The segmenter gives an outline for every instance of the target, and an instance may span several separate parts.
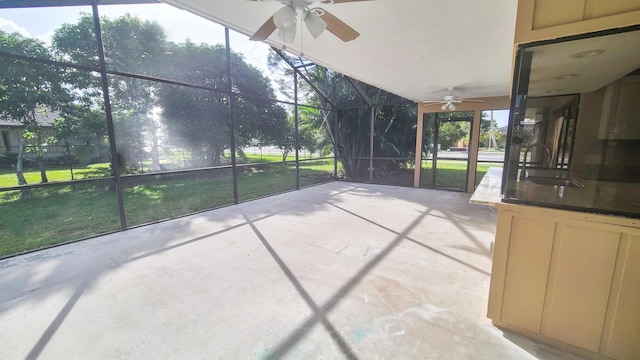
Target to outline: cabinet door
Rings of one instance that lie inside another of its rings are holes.
[[[601,347],[601,353],[616,359],[637,359],[640,355],[640,235],[623,235],[618,254],[618,259],[611,292]]]
[[[512,217],[511,230],[504,284],[504,299],[502,303],[501,321],[535,333],[539,333],[544,304],[548,273],[556,222],[526,217]]]
[[[591,351],[598,352],[600,344],[618,250],[620,232],[596,229],[591,227],[559,224],[554,243],[541,330],[542,334]]]

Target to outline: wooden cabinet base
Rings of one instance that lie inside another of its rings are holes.
[[[640,359],[640,262],[640,220],[528,206],[498,203],[498,217],[489,300],[488,316],[499,326],[532,336],[556,346],[564,345],[580,350],[581,354],[595,358]]]
[[[611,360],[611,358],[600,354],[577,347],[555,339],[514,326],[508,323],[502,323],[493,321],[493,325],[499,328],[505,333],[512,332],[523,336],[542,344],[546,344],[560,350],[575,354],[593,360]],[[507,334],[505,337],[509,337]]]

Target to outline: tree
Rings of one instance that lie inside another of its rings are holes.
[[[462,126],[461,122],[455,122],[441,122],[439,127],[438,138],[439,144],[443,150],[447,150],[451,147],[456,147],[459,141],[465,137],[468,133]]]
[[[142,160],[143,148],[150,145],[153,153],[158,154],[157,124],[152,114],[157,102],[156,94],[159,84],[123,76],[108,76],[112,110],[119,158],[135,169]],[[166,55],[166,35],[161,26],[155,22],[143,20],[128,14],[112,20],[106,17],[101,18],[102,35],[107,66],[112,70],[147,75],[157,75],[161,71]],[[92,16],[84,13],[75,24],[65,24],[55,31],[53,38],[53,50],[58,58],[85,65],[97,66],[97,47]],[[89,104],[92,109],[103,107],[100,78],[88,72],[71,71],[67,75],[67,81],[75,85],[85,104]],[[155,155],[152,168],[159,171],[159,163]]]
[[[324,124],[324,112],[319,109],[306,106],[301,106],[299,109],[299,131],[300,145],[301,149],[306,149],[311,155],[317,152],[321,152],[323,156],[331,152],[332,142],[325,129]]]
[[[56,131],[55,137],[58,143],[64,144],[67,148],[68,155],[71,157],[69,145],[72,139],[76,143],[81,142],[86,144],[87,148],[76,148],[75,155],[81,163],[89,163],[92,161],[104,161],[109,159],[107,131],[106,126],[106,116],[103,110],[93,108],[85,103],[70,103],[63,108],[63,116],[56,119],[53,124]]]
[[[44,183],[48,182],[44,161],[44,154],[46,150],[47,139],[43,137],[41,124],[38,122],[39,112],[59,111],[62,104],[69,102],[71,98],[63,86],[62,70],[52,65],[34,63],[3,57],[0,60],[0,117],[4,119],[11,119],[19,121],[23,124],[25,137],[31,139],[35,145],[30,150],[36,153],[41,175],[41,181]],[[44,45],[37,40],[24,37],[16,33],[10,34],[0,31],[0,51],[41,59],[52,60],[52,56]]]
[[[423,154],[426,155],[433,150],[433,142],[436,117],[438,120],[439,125],[438,132],[438,143],[441,149],[445,150],[451,147],[456,147],[460,141],[464,142],[465,146],[469,146],[470,122],[464,121],[473,118],[473,111],[457,111],[455,112],[433,113],[427,113],[425,117],[425,121],[423,139]]]
[[[291,113],[287,115],[287,126],[283,130],[278,138],[273,145],[277,146],[281,150],[282,154],[282,161],[285,162],[289,154],[294,151],[296,142],[295,135],[295,114]]]
[[[146,149],[150,149],[153,170],[159,170],[159,152],[161,133],[165,126],[174,143],[180,143],[192,152],[193,158],[203,160],[202,164],[219,164],[225,148],[230,146],[230,121],[228,108],[229,98],[221,92],[196,89],[137,79],[132,77],[108,75],[115,133],[119,158],[129,166],[137,168],[146,154]],[[122,72],[161,77],[214,89],[224,90],[228,89],[226,69],[226,48],[221,45],[197,45],[188,41],[179,44],[167,42],[164,30],[156,22],[144,21],[130,14],[113,19],[101,18],[101,25],[105,56],[108,69]],[[238,147],[248,144],[250,138],[257,138],[264,142],[275,141],[279,130],[286,125],[286,114],[282,108],[264,97],[275,98],[269,83],[258,70],[246,64],[240,55],[232,53],[233,90],[257,97],[234,97],[234,114]],[[96,66],[97,53],[92,16],[84,15],[74,24],[65,24],[54,33],[53,48],[59,58],[85,65]],[[101,106],[100,78],[88,73],[69,73],[69,78],[85,96],[85,101]]]
[[[409,164],[407,160],[415,156],[417,106],[413,105],[402,104],[404,99],[388,92],[363,83],[357,83],[367,95],[373,104],[383,104],[397,101],[399,105],[387,105],[374,107],[373,154],[370,154],[371,118],[371,108],[364,105],[364,100],[351,83],[355,80],[349,81],[342,75],[326,69],[319,69],[316,76],[311,77],[324,92],[332,94],[332,101],[339,107],[351,107],[351,110],[338,111],[338,120],[335,128],[337,147],[336,151],[342,163],[347,177],[359,176],[368,171],[369,163],[369,156],[388,159],[375,161],[375,167],[376,173],[388,174],[397,172],[405,168]],[[360,104],[361,107],[353,109],[354,104]]]
[[[169,134],[174,137],[181,139],[183,143],[202,164],[211,166],[220,164],[222,152],[230,147],[230,129],[229,98],[224,92],[195,89],[172,85],[163,85],[158,91],[159,103],[164,110],[164,116]],[[263,144],[274,144],[281,140],[287,128],[287,115],[284,109],[269,99],[275,96],[268,80],[255,68],[245,63],[241,55],[231,52],[231,58],[233,90],[250,96],[234,96],[233,102],[236,142],[238,148],[249,145],[251,141],[257,139]],[[170,45],[170,58],[167,63],[168,69],[178,80],[222,90],[228,89],[226,70],[226,48],[222,45],[195,44],[188,41],[184,43]]]
[[[331,132],[335,133],[335,139],[334,150],[342,164],[347,177],[356,177],[361,176],[368,171],[370,151],[371,119],[371,108],[367,106],[353,108],[353,104],[362,104],[364,101],[348,80],[340,74],[328,69],[317,66],[304,67],[307,77],[326,94],[331,94],[331,101],[339,108],[351,108],[346,110],[338,110],[337,115],[338,119],[334,129],[330,128],[328,122],[324,120],[326,115],[314,117],[316,128],[325,128],[326,138],[331,138]],[[374,157],[393,158],[399,159],[380,160],[376,161],[376,171],[380,173],[390,173],[400,170],[415,153],[416,105],[392,105],[390,106],[379,106],[374,108]],[[397,96],[365,84],[360,84],[373,103],[384,103],[394,100],[400,100]],[[300,86],[306,94],[305,98],[307,102],[321,108],[330,108],[330,104],[309,87],[304,85]]]

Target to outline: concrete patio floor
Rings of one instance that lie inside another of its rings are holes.
[[[323,185],[3,260],[0,264],[0,359],[337,359],[582,359],[493,327],[486,316],[495,216],[494,209],[468,204],[469,194],[338,182]]]

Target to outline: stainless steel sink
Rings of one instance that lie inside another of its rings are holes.
[[[545,185],[562,186],[569,187],[584,188],[583,184],[574,179],[568,178],[545,177],[539,176],[529,176],[525,179],[536,184]]]

